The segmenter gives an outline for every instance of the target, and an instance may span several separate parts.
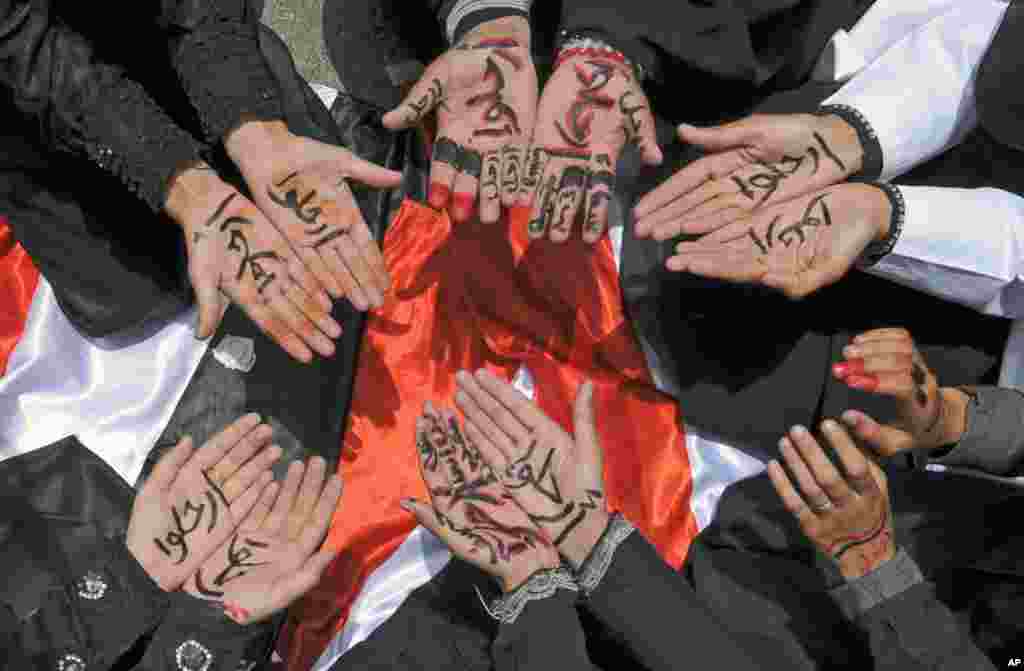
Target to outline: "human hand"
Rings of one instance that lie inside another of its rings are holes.
[[[214,333],[230,300],[239,305],[260,329],[296,359],[309,363],[314,351],[326,357],[335,353],[332,339],[341,335],[341,327],[330,316],[330,299],[271,223],[256,206],[206,168],[192,168],[177,179],[168,211],[183,229],[188,255],[188,271],[199,309],[196,337],[205,339]]]
[[[534,137],[522,182],[522,204],[532,206],[528,232],[531,237],[540,238],[549,233],[551,241],[562,242],[568,239],[582,207],[584,242],[593,243],[600,239],[607,225],[608,206],[614,189],[616,165],[622,149],[628,141],[638,143],[642,162],[656,166],[663,159],[655,137],[655,125],[648,101],[631,67],[610,56],[575,54],[571,53],[556,63],[556,69],[545,86],[538,108]]]
[[[325,483],[325,461],[317,456],[306,464],[298,461],[292,463],[282,486],[273,483],[265,489],[259,501],[226,542],[221,545],[187,581],[185,590],[200,598],[217,600],[227,616],[240,624],[258,622],[285,608],[312,588],[338,553],[326,550],[316,551],[324,539],[342,492],[342,480],[335,474]]]
[[[499,219],[502,205],[509,207],[515,204],[527,148],[534,124],[538,93],[537,73],[530,52],[531,37],[528,21],[519,17],[504,17],[480,25],[430,65],[401,105],[382,117],[385,127],[396,130],[415,126],[436,108],[439,114],[430,175],[429,204],[436,209],[445,208],[451,202],[454,221],[465,222],[473,216],[479,191],[480,219],[491,224]]]
[[[863,413],[855,410],[848,410],[841,418],[859,437],[872,444],[881,456],[890,457],[900,452],[915,449],[932,449],[958,441],[963,427],[967,396],[956,389],[940,389],[936,378],[917,349],[909,332],[901,328],[875,329],[859,335],[843,350],[844,362],[833,365],[833,375],[852,388],[893,397],[897,405],[898,415],[891,425],[881,425]]]
[[[402,507],[416,516],[419,522],[444,542],[454,554],[498,579],[506,592],[512,591],[537,571],[560,566],[557,551],[542,531],[536,527],[512,499],[489,464],[485,461],[476,445],[464,435],[455,417],[448,411],[437,411],[428,401],[416,427],[421,474],[429,492],[432,505],[411,499],[403,500]]]
[[[841,184],[764,209],[750,217],[730,224],[693,242],[680,242],[666,264],[669,270],[736,282],[758,283],[781,291],[790,298],[802,298],[840,279],[847,273],[870,243],[888,236],[892,205],[881,189],[865,184]]]
[[[239,167],[258,207],[283,236],[308,270],[335,299],[344,296],[359,310],[381,307],[391,282],[383,258],[346,181],[354,180],[376,188],[392,188],[401,184],[401,173],[386,169],[359,158],[346,149],[294,135],[280,122],[249,122],[231,133],[224,142],[229,154]]]
[[[273,478],[269,468],[282,455],[279,447],[271,446],[261,450],[270,440],[272,431],[268,425],[261,423],[258,415],[249,414],[234,422],[197,450],[193,449],[191,439],[186,437],[160,460],[135,498],[126,538],[127,548],[164,591],[174,591],[220,546],[255,505]]]
[[[458,390],[455,401],[466,417],[466,434],[491,466],[504,486],[533,522],[551,539],[560,552],[577,568],[581,566],[607,527],[609,515],[605,507],[602,456],[593,413],[593,385],[588,382],[579,387],[574,408],[574,424],[575,436],[571,436],[513,387],[487,371],[481,369],[474,376],[464,371],[456,376]]]
[[[679,126],[678,135],[683,142],[699,146],[709,154],[687,166],[642,198],[634,209],[636,236],[665,240],[683,233],[698,234],[714,231],[768,206],[816,191],[844,180],[861,169],[863,149],[853,128],[835,115],[788,114],[784,115],[755,115],[721,126],[701,129],[686,125]]]
[[[768,463],[768,473],[772,483],[787,509],[797,518],[801,528],[817,549],[835,561],[844,577],[850,580],[865,575],[895,556],[896,549],[886,477],[874,461],[862,452],[843,428],[836,421],[828,420],[822,423],[822,433],[839,456],[845,476],[837,470],[818,443],[804,427],[794,427],[788,436],[781,439],[780,446],[783,458],[799,486],[799,493],[777,460]]]

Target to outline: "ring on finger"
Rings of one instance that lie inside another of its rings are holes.
[[[835,506],[832,501],[828,499],[810,504],[812,511],[819,514],[833,510]]]

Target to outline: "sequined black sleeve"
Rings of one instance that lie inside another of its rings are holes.
[[[283,110],[278,87],[260,49],[258,19],[247,0],[163,0],[162,22],[169,32],[172,61],[185,89],[197,111],[209,142],[218,141],[245,120],[283,120]]]
[[[0,84],[15,108],[37,125],[39,137],[46,146],[87,156],[120,179],[155,211],[163,207],[168,180],[180,167],[199,158],[200,145],[186,132],[177,127],[138,84],[128,79],[120,68],[97,59],[89,40],[56,21],[49,0],[0,0]]]

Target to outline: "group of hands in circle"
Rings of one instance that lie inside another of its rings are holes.
[[[414,127],[436,117],[429,204],[450,211],[455,221],[498,222],[503,208],[531,208],[529,235],[562,243],[578,228],[584,240],[594,244],[604,233],[618,158],[628,142],[637,145],[646,165],[662,162],[649,103],[629,63],[585,49],[563,53],[541,95],[530,46],[530,30],[526,19],[507,16],[478,26],[428,67],[401,105],[383,116],[382,124],[391,131]],[[401,174],[360,159],[346,149],[291,134],[282,122],[245,121],[224,138],[226,151],[239,168],[252,196],[247,199],[204,164],[187,167],[172,178],[165,210],[184,232],[199,311],[196,333],[201,339],[213,334],[229,302],[235,302],[273,340],[300,362],[333,355],[342,327],[331,315],[332,301],[345,296],[358,311],[381,307],[392,283],[385,261],[354,199],[348,180],[383,189],[399,187]],[[855,131],[837,116],[755,115],[717,128],[678,127],[680,140],[700,147],[707,153],[639,200],[633,212],[636,236],[667,240],[683,234],[701,234],[700,239],[678,243],[667,268],[733,281],[762,283],[797,299],[843,276],[870,242],[887,235],[892,206],[879,188],[843,181],[860,169],[863,151]]]
[[[604,494],[603,458],[594,409],[594,384],[583,382],[575,400],[572,435],[508,383],[486,370],[458,373],[455,401],[465,420],[428,402],[416,423],[414,443],[429,500],[404,499],[400,505],[448,546],[454,554],[492,576],[506,593],[517,588],[537,572],[567,564],[579,570],[606,529],[610,517]],[[341,512],[342,483],[338,475],[328,476],[323,458],[292,462],[282,483],[274,482],[270,468],[282,456],[269,427],[255,414],[241,417],[197,450],[186,437],[160,460],[135,499],[125,541],[129,550],[162,590],[183,590],[212,602],[240,625],[261,621],[282,610],[313,587],[336,556],[335,550],[321,547],[333,515]],[[777,492],[813,545],[836,563],[848,580],[864,575],[896,554],[886,477],[877,461],[914,449],[933,449],[949,443],[942,420],[945,391],[925,364],[907,331],[883,328],[860,335],[850,345],[832,373],[847,385],[893,398],[899,411],[895,422],[883,426],[860,411],[848,410],[840,419],[823,421],[817,438],[805,427],[794,427],[780,442],[780,459],[770,462],[767,471]],[[225,508],[182,534],[182,511],[198,511],[197,503],[210,499],[213,485]],[[174,539],[188,551],[168,552],[160,539]],[[211,597],[210,576],[231,576],[216,582],[218,592]],[[831,445],[838,463],[828,457],[819,440]],[[244,555],[235,547],[240,537],[246,546]],[[869,542],[845,543],[870,537]]]

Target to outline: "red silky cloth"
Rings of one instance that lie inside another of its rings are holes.
[[[39,273],[25,249],[15,241],[12,231],[6,219],[0,216],[0,377],[4,374],[9,359],[22,335],[34,294],[38,285]]]
[[[290,671],[308,670],[343,625],[364,581],[402,542],[415,526],[415,518],[398,507],[402,497],[428,498],[418,470],[414,426],[426,399],[454,409],[455,372],[485,367],[508,380],[524,365],[535,381],[535,402],[571,433],[573,402],[579,385],[588,378],[594,382],[595,413],[602,442],[608,505],[634,522],[671,565],[680,566],[698,527],[689,505],[692,483],[681,418],[675,401],[657,391],[624,311],[612,249],[607,238],[593,248],[576,239],[562,245],[526,239],[528,211],[517,210],[499,224],[470,223],[454,226],[446,213],[407,199],[387,233],[382,247],[394,285],[384,307],[370,314],[359,357],[349,421],[339,467],[346,488],[328,535],[327,547],[343,550],[318,586],[291,610],[282,647]]]

